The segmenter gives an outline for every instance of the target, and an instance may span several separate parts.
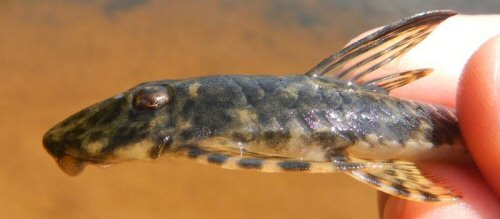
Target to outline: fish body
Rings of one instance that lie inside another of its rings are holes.
[[[451,191],[437,185],[417,168],[414,162],[429,160],[459,160],[469,156],[462,144],[454,110],[443,107],[396,98],[388,95],[389,91],[431,73],[429,69],[414,70],[380,77],[368,81],[360,79],[387,62],[399,56],[419,42],[432,31],[433,27],[455,13],[448,11],[436,11],[416,15],[390,25],[326,59],[305,75],[277,76],[223,75],[181,80],[166,80],[142,83],[122,93],[82,110],[49,130],[44,137],[44,146],[67,174],[78,175],[87,163],[105,165],[132,160],[153,160],[164,156],[185,157],[231,169],[253,169],[268,172],[293,171],[324,172],[344,172],[385,192],[412,200],[423,201],[455,200],[458,196]],[[333,70],[334,76],[328,75]]]

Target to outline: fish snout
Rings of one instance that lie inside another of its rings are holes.
[[[57,135],[57,131],[53,128],[46,133],[43,138],[43,145],[47,152],[53,157],[60,168],[64,172],[68,175],[73,176],[79,175],[84,169],[87,163],[73,156],[68,152],[68,148],[63,140]]]

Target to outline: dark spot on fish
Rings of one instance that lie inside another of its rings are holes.
[[[250,169],[260,169],[262,166],[262,160],[257,158],[243,158],[238,161],[238,165],[243,168]]]
[[[339,134],[344,138],[340,140],[350,142],[350,146],[351,145],[355,144],[358,140],[358,137],[354,131],[346,130],[344,131],[339,131]],[[339,140],[338,138],[337,140]]]
[[[440,201],[440,198],[437,196],[428,192],[424,191],[419,191],[425,201]]]
[[[182,108],[182,114],[185,120],[189,119],[191,116],[195,108],[195,104],[194,100],[190,99],[185,102]]]
[[[155,117],[157,112],[156,110],[142,109],[136,109],[134,110],[130,110],[127,116],[129,121],[143,121],[145,124],[147,121],[151,121],[151,119]]]
[[[393,178],[394,183],[402,185],[405,183],[405,180],[404,180],[400,178]]]
[[[385,172],[384,173],[391,176],[396,176],[397,172],[396,174],[396,171],[388,169],[383,171]]]
[[[207,152],[197,147],[191,147],[193,148],[189,148],[188,155],[188,157],[194,159],[198,157],[207,153]]]
[[[243,143],[252,141],[256,138],[255,137],[254,133],[246,133],[236,132],[232,134],[232,139],[237,142],[241,142]]]
[[[193,139],[192,138],[194,135],[194,131],[195,133],[194,129],[187,129],[189,130],[185,130],[180,133],[180,136],[185,140]]]
[[[71,147],[80,147],[82,143],[82,136],[87,130],[88,129],[81,126],[78,126],[72,129],[72,130],[65,133],[62,139],[66,146]]]
[[[418,179],[412,174],[405,174],[406,179],[410,180],[411,181],[417,181]]]
[[[114,131],[113,136],[109,141],[107,146],[104,148],[102,152],[106,154],[106,153],[110,153],[117,148],[120,147],[127,145],[136,143],[146,138],[148,134],[147,129],[148,125],[145,123],[141,125],[143,126],[133,127],[121,127]]]
[[[372,174],[368,173],[366,173],[364,177],[366,181],[373,185],[380,187],[381,186],[381,182],[380,181],[377,177]]]
[[[330,148],[333,146],[331,145],[336,145],[335,142],[338,137],[333,133],[331,132],[317,132],[312,134],[311,138],[320,145],[325,148]]]
[[[120,114],[121,113],[123,108],[125,108],[118,102],[116,103],[110,104],[106,107],[103,109],[102,109],[95,115],[92,117],[96,117],[99,119],[99,123],[102,124],[106,124],[110,123],[116,119]],[[100,112],[103,112],[101,115]],[[100,119],[98,118],[101,117]]]
[[[208,155],[208,162],[215,164],[217,164],[219,165],[224,163],[229,157],[227,155],[219,154],[212,154]]]
[[[87,128],[80,126],[78,126],[76,127],[64,134],[64,139],[67,140],[71,139],[78,138],[88,130]]]
[[[289,171],[305,171],[309,169],[310,167],[310,163],[306,162],[298,161],[284,161],[277,164],[284,170]]]
[[[410,195],[410,191],[405,187],[399,184],[394,183],[390,186],[393,187],[395,189],[396,193],[404,197],[408,197]]]
[[[210,130],[218,130],[229,124],[232,120],[232,117],[228,113],[227,109],[231,107],[219,107],[207,105],[201,105],[199,110],[195,114],[193,122],[193,126],[203,127]]]
[[[274,146],[287,143],[291,137],[291,136],[290,132],[286,131],[268,131],[263,133],[263,138],[271,147]]]
[[[89,136],[89,141],[92,142],[96,141],[100,139],[104,136],[104,133],[101,131],[96,131],[92,132]]]

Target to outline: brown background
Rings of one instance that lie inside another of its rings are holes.
[[[191,77],[218,73],[283,74],[304,72],[361,32],[418,12],[433,9],[454,9],[467,13],[500,12],[500,5],[497,0],[471,1],[470,6],[463,1],[410,1],[403,3],[388,0],[368,1],[311,1],[306,4],[301,1],[156,1],[137,0],[79,1],[0,1],[0,218],[249,218],[377,218],[376,191],[342,174],[265,174],[256,172],[230,171],[181,160],[122,164],[106,170],[90,166],[80,177],[71,178],[63,174],[42,147],[41,138],[45,131],[55,124],[83,107],[117,93],[143,81]]]

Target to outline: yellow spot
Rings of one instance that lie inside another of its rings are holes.
[[[335,172],[334,165],[333,166],[331,162],[311,162],[310,165],[309,172],[320,173],[322,173]]]
[[[370,134],[366,135],[365,139],[371,144],[376,145],[374,144],[378,144],[379,140],[379,138],[374,134]]]
[[[198,140],[197,145],[205,150],[210,151],[220,151],[231,152],[236,153],[236,154],[240,152],[240,147],[244,147],[246,145],[240,144],[240,143],[225,137],[214,137],[204,140],[199,141]]]
[[[192,122],[189,120],[184,120],[183,118],[179,118],[177,121],[176,126],[177,127],[180,129],[187,129],[191,127],[192,127]]]
[[[284,91],[294,99],[297,99],[298,97],[298,90],[296,86],[289,86],[282,90]]]
[[[402,146],[398,141],[387,141],[385,142],[384,143],[385,147],[398,149],[403,147]]]
[[[238,117],[242,123],[248,123],[253,122],[257,120],[257,117],[255,113],[247,109],[242,109],[244,110],[237,110]]]
[[[114,152],[114,158],[118,160],[142,160],[146,159],[148,160],[152,159],[150,156],[150,151],[154,144],[153,142],[148,140],[149,141],[144,141],[137,143],[133,145],[125,145],[125,146],[118,149]]]
[[[200,83],[193,83],[195,84],[191,84],[189,87],[189,94],[193,97],[194,97],[198,96],[198,92],[199,88],[201,85]]]
[[[410,148],[416,148],[421,147],[421,144],[415,139],[407,139],[409,140],[404,143],[405,147]]]
[[[101,150],[106,144],[106,142],[104,141],[96,141],[87,145],[87,152],[91,154],[91,155],[95,155],[99,154]]]
[[[314,147],[310,147],[309,149],[302,152],[304,155],[303,154],[303,159],[313,161],[322,161],[324,160],[326,155],[325,151],[322,147],[318,146],[312,146]]]

